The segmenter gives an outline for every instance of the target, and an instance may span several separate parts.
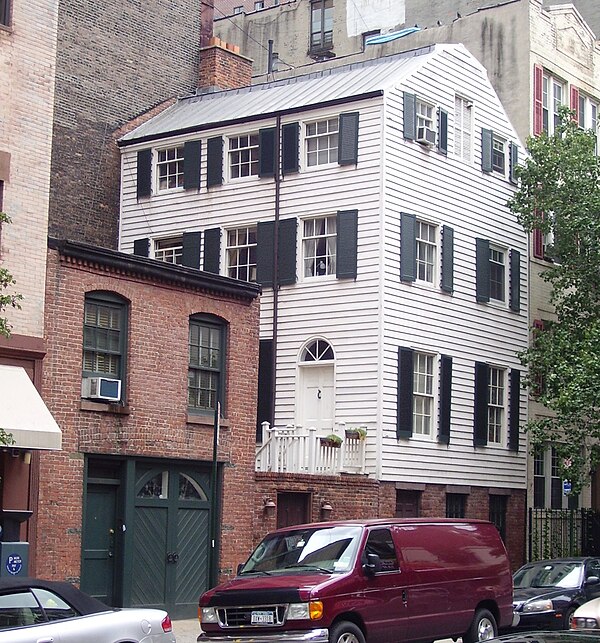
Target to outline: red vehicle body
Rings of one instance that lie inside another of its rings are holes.
[[[262,643],[311,641],[321,643],[368,643],[421,642],[450,637],[463,637],[464,643],[472,643],[494,637],[499,629],[512,624],[512,578],[506,551],[496,527],[486,521],[443,519],[392,519],[319,523],[289,527],[267,535],[233,579],[208,591],[200,597],[199,610],[202,632],[197,641],[235,641],[239,643]]]

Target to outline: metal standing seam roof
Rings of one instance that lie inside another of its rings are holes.
[[[122,146],[165,136],[205,129],[226,122],[240,121],[305,108],[356,97],[381,93],[389,87],[399,83],[423,65],[428,58],[446,48],[460,45],[436,45],[384,58],[368,60],[346,66],[326,69],[311,74],[284,79],[234,90],[205,94],[183,98],[161,113],[122,137],[119,142]]]

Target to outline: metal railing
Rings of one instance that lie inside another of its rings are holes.
[[[573,556],[600,555],[600,513],[589,509],[540,509],[530,508],[529,513],[529,543],[528,552],[529,560],[537,560]]]

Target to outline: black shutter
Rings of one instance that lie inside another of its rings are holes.
[[[440,364],[440,397],[439,420],[439,426],[438,443],[449,444],[450,440],[451,420],[452,379],[452,357],[442,354]]]
[[[337,251],[336,274],[337,278],[357,278],[357,256],[358,210],[349,210],[347,211],[338,211],[336,224],[337,228]]]
[[[356,165],[358,158],[358,140],[359,112],[340,113],[339,120],[339,132],[338,163],[341,165]]]
[[[145,257],[149,257],[150,243],[150,238],[142,238],[134,240],[134,245],[133,254],[137,256]]]
[[[453,292],[453,258],[454,236],[453,228],[445,225],[442,228],[441,270],[441,289],[446,292],[451,293]]]
[[[259,345],[258,388],[257,415],[257,420],[256,433],[257,441],[261,441],[262,437],[262,422],[268,422],[271,426],[273,422],[273,390],[274,386],[273,373],[273,339],[260,340]]]
[[[297,235],[297,218],[284,219],[279,221],[278,248],[278,281],[279,285],[287,285],[296,283],[296,271],[297,255],[296,251]]]
[[[521,281],[520,276],[520,252],[513,249],[510,252],[510,309],[516,312],[520,312],[520,287]]]
[[[515,172],[518,165],[519,153],[519,145],[511,141],[509,146],[510,154],[509,179],[511,183],[515,184],[519,183]]]
[[[199,269],[200,267],[200,257],[202,232],[185,232],[182,236],[182,260],[181,262],[183,266]]]
[[[448,114],[445,110],[439,109],[438,122],[438,151],[443,154],[447,154],[448,146]]]
[[[411,349],[399,347],[398,352],[398,375],[397,398],[397,439],[411,437],[413,432],[413,379],[414,375],[413,358],[413,352]]]
[[[490,296],[490,263],[489,240],[478,238],[476,240],[476,300],[480,302],[489,302]]]
[[[511,451],[519,452],[519,439],[520,395],[520,371],[516,369],[510,369],[510,376],[509,411],[509,423],[508,446]]]
[[[299,123],[295,122],[286,124],[282,126],[282,173],[285,175],[298,172],[299,168]]]
[[[488,365],[480,362],[475,362],[475,369],[474,396],[474,446],[483,446],[487,445],[488,439],[488,400],[489,370]]]
[[[400,265],[400,277],[402,281],[414,282],[416,279],[416,219],[415,215],[405,213],[401,213]]]
[[[403,92],[403,135],[405,139],[414,140],[416,136],[416,95],[408,92]]]
[[[264,128],[259,130],[259,177],[264,178],[273,177],[275,173],[275,150],[276,128]]]
[[[493,167],[492,164],[493,135],[493,131],[488,129],[482,128],[481,143],[482,150],[481,153],[481,167],[483,172],[492,172]]]
[[[184,147],[184,190],[200,190],[200,173],[201,151],[201,141],[199,140],[185,142]]]
[[[274,258],[274,231],[275,227],[273,221],[264,221],[257,224],[257,282],[264,287],[273,287]]]
[[[204,271],[216,274],[220,274],[220,253],[221,231],[220,227],[204,230],[204,244],[203,267]]]
[[[223,184],[223,141],[222,137],[212,137],[207,140],[207,187],[219,185]]]
[[[152,149],[145,149],[137,152],[137,198],[147,197],[151,195],[151,180],[152,158]]]

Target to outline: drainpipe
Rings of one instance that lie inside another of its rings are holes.
[[[275,220],[274,221],[274,252],[273,289],[273,307],[272,334],[273,338],[272,363],[273,384],[271,394],[271,405],[273,416],[271,419],[271,426],[274,426],[275,410],[276,388],[277,347],[278,331],[278,323],[279,281],[278,272],[278,237],[280,213],[280,199],[281,165],[280,136],[281,126],[281,116],[278,115],[276,121],[275,146],[275,170],[274,174],[275,184],[274,207]]]

